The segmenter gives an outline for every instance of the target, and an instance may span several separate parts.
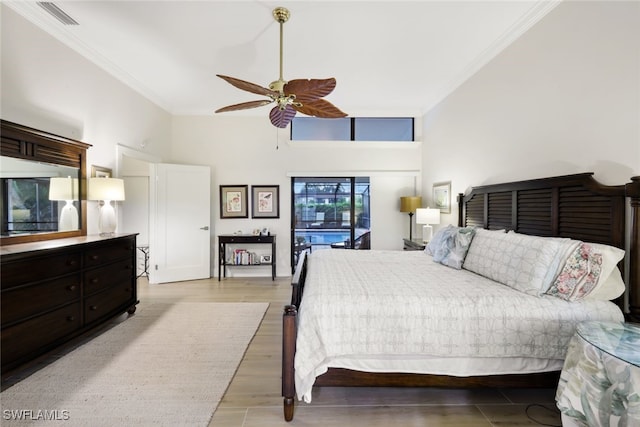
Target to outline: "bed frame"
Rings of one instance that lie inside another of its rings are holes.
[[[597,182],[590,173],[578,174],[474,187],[466,194],[458,195],[459,212],[458,226],[475,226],[490,229],[506,229],[529,235],[564,237],[619,247],[628,251],[625,259],[619,265],[627,284],[626,298],[621,296],[616,302],[621,306],[627,320],[640,321],[640,176],[633,177],[628,184],[615,186],[605,186]],[[532,374],[462,377],[401,373],[374,373],[332,368],[316,379],[316,386],[465,387],[557,387],[559,372]],[[292,294],[291,303],[285,307],[283,317],[282,389],[285,421],[293,420],[295,395],[294,372],[294,359],[296,348],[297,324],[297,311],[303,294],[307,270],[307,258],[304,252],[298,261],[292,281]]]

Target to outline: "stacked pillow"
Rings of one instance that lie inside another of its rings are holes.
[[[512,232],[506,233],[497,231],[478,230],[464,262],[464,268],[513,288],[524,293],[535,296],[540,296],[547,291],[562,267],[564,261],[578,243],[569,239],[533,236]]]
[[[459,269],[463,268],[533,296],[551,295],[569,301],[584,299],[612,300],[623,294],[625,289],[620,272],[616,266],[624,256],[624,251],[610,246],[583,242],[566,238],[543,237],[526,235],[510,231],[461,228],[450,225],[438,231],[426,247],[425,252],[433,256],[434,261]]]
[[[590,299],[601,299],[610,300],[616,298],[624,293],[625,286],[620,273],[616,266],[624,256],[624,251],[618,248],[605,245],[581,242],[567,258],[562,270],[558,275],[546,293],[569,301],[575,301],[583,298]]]
[[[426,253],[433,256],[434,261],[457,269],[461,269],[466,255],[475,233],[475,229],[470,227],[466,228],[459,228],[449,224],[448,226],[438,231],[431,241],[429,242],[425,248]]]

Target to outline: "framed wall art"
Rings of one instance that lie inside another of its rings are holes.
[[[252,186],[252,218],[279,218],[279,185],[263,186],[256,186]]]
[[[91,165],[91,177],[111,178],[112,176],[112,170],[108,168],[95,165]]]
[[[433,183],[433,197],[435,208],[440,209],[440,212],[446,214],[451,214],[451,181]]]
[[[220,216],[222,219],[229,218],[248,218],[248,185],[235,185],[233,186],[220,186]]]

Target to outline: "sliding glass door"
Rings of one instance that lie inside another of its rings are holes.
[[[368,177],[293,177],[292,182],[292,210],[291,217],[292,267],[294,267],[301,252],[305,251],[310,252],[326,249],[370,249],[370,186]]]

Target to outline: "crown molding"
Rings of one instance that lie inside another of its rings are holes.
[[[545,16],[559,5],[564,0],[540,0],[535,4],[515,23],[478,56],[460,73],[442,88],[439,95],[435,97],[432,103],[423,107],[423,112],[425,115],[476,73],[538,22]]]
[[[60,22],[41,7],[35,1],[1,1],[6,5],[20,15],[85,58],[141,95],[167,112],[172,113],[170,105],[156,93],[147,87],[144,83],[137,79],[93,49],[88,46],[78,37],[73,34],[81,27],[82,23],[78,26],[67,27]]]

